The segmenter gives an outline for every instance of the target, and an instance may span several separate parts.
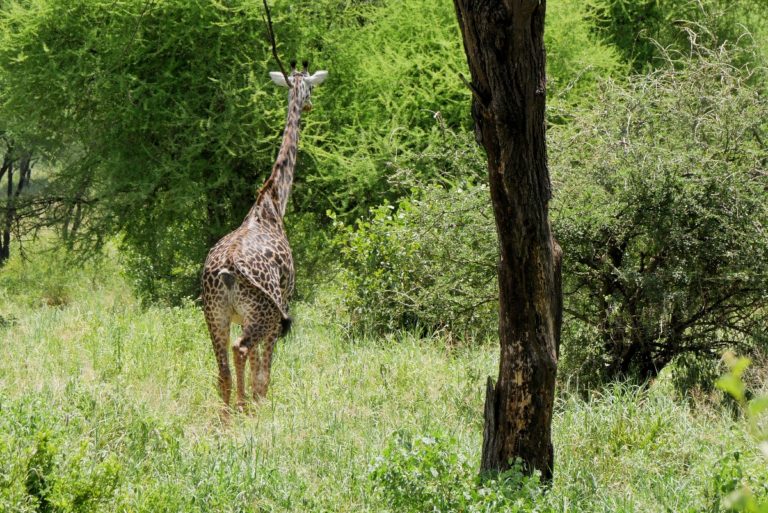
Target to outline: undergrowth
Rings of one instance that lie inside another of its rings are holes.
[[[319,293],[317,302],[296,305],[297,329],[277,346],[269,395],[252,415],[236,415],[229,427],[220,425],[212,354],[199,307],[191,301],[177,308],[143,308],[127,291],[114,264],[74,268],[41,266],[35,258],[31,263],[13,262],[0,275],[3,286],[0,314],[15,320],[0,327],[0,341],[7,353],[0,363],[0,512],[186,511],[373,511],[728,511],[725,499],[746,484],[758,499],[765,496],[766,468],[741,417],[714,401],[679,401],[670,382],[662,379],[644,388],[618,384],[586,398],[561,387],[554,417],[555,479],[548,490],[515,469],[502,475],[478,477],[482,430],[483,384],[497,369],[496,346],[448,347],[441,341],[397,333],[374,339],[345,337],[338,318],[328,313],[333,300]],[[53,271],[69,298],[56,306],[40,300],[45,291],[32,285]]]

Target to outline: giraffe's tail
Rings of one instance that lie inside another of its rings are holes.
[[[284,337],[288,334],[291,329],[293,320],[291,317],[282,317],[281,320],[281,328],[280,337]]]

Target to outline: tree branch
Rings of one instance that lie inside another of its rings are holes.
[[[276,39],[274,34],[270,10],[268,5],[267,0],[263,0],[264,5],[266,13],[266,19],[268,31],[268,35],[271,45],[272,49],[272,53],[277,63],[279,68],[285,79],[287,85],[290,87],[289,75],[287,74],[279,57],[277,52],[276,43]]]

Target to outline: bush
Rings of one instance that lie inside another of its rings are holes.
[[[533,509],[535,499],[541,495],[538,476],[527,477],[523,475],[519,463],[508,471],[492,476],[477,477],[477,472],[464,456],[456,453],[454,442],[441,436],[414,436],[399,432],[385,449],[383,455],[373,463],[370,476],[374,490],[381,494],[394,511],[403,512],[511,512],[529,511]]]
[[[572,126],[556,128],[550,139],[556,195],[553,207],[555,233],[564,250],[564,277],[567,319],[564,324],[564,367],[591,382],[630,376],[650,379],[675,357],[715,357],[727,346],[750,347],[764,342],[768,281],[764,266],[768,256],[768,176],[765,165],[768,154],[768,101],[757,85],[763,78],[760,71],[733,63],[745,56],[723,46],[709,49],[698,46],[691,56],[669,62],[666,68],[633,78],[626,86],[608,82],[586,108],[578,110]]]
[[[719,463],[713,479],[714,497],[723,497],[713,506],[713,511],[719,511],[718,506],[723,506],[726,511],[757,513],[768,511],[768,471],[761,475],[750,475],[744,471],[743,466],[740,462],[740,454],[737,450],[728,458],[723,458]],[[726,353],[724,357],[730,371],[717,380],[716,386],[735,399],[744,412],[748,431],[764,459],[768,462],[768,425],[767,421],[768,407],[768,395],[760,395],[749,399],[747,387],[744,380],[744,374],[751,364],[749,358],[738,358],[732,353]]]
[[[768,11],[765,3],[747,0],[589,0],[584,7],[591,25],[595,28],[595,32],[620,53],[624,61],[629,63],[639,72],[666,65],[664,55],[669,52],[679,52],[688,53],[692,48],[689,38],[679,27],[689,24],[700,30],[705,26],[709,34],[717,40],[718,44],[741,41],[746,45],[752,44],[752,37],[743,37],[745,30],[756,36],[758,41],[763,41],[766,35],[766,15]]]
[[[488,188],[482,179],[468,175],[473,169],[483,169],[477,148],[468,133],[459,135],[445,131],[445,142],[423,153],[406,156],[395,164],[394,180],[411,184],[412,195],[393,205],[386,203],[371,210],[371,216],[350,226],[337,221],[338,234],[336,240],[343,267],[340,282],[344,290],[344,301],[355,325],[363,331],[384,332],[402,328],[420,329],[429,332],[442,332],[464,339],[495,333],[497,312],[496,263],[498,254],[493,217]],[[420,180],[419,173],[442,177],[443,185],[425,185]]]

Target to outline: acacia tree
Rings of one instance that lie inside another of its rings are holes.
[[[560,192],[554,206],[554,223],[560,239],[568,249],[566,289],[568,322],[562,369],[578,374],[580,382],[588,386],[615,379],[650,380],[672,361],[677,375],[711,380],[701,373],[728,348],[742,352],[763,346],[768,336],[768,276],[765,263],[768,259],[768,100],[765,95],[766,75],[759,55],[752,49],[720,44],[712,35],[690,32],[692,52],[670,60],[661,68],[619,84],[608,82],[583,107],[573,108],[573,123],[555,128],[553,174]]]
[[[540,470],[545,481],[551,479],[553,466],[551,428],[562,306],[559,261],[560,250],[551,235],[548,208],[551,192],[545,141],[545,55],[543,39],[545,0],[454,0],[472,78],[468,85],[473,92],[472,112],[477,140],[486,150],[491,195],[499,240],[500,254],[498,269],[500,316],[499,332],[501,351],[499,375],[496,385],[488,378],[481,471],[506,469],[515,458],[521,458],[527,471]]]
[[[45,157],[52,164],[46,177],[49,195],[39,199],[55,203],[41,214],[56,219],[66,240],[80,255],[89,254],[119,233],[130,276],[144,297],[172,300],[197,293],[199,266],[208,247],[236,224],[252,202],[255,188],[271,165],[277,126],[282,126],[284,98],[267,84],[268,49],[260,5],[242,0],[213,5],[175,0],[161,3],[131,0],[116,5],[112,0],[17,2],[0,10],[0,106],[3,124],[13,133],[32,134],[45,145]],[[302,31],[290,31],[284,44],[296,47]],[[290,20],[284,16],[276,21],[278,27]],[[309,130],[305,142],[313,140]]]

